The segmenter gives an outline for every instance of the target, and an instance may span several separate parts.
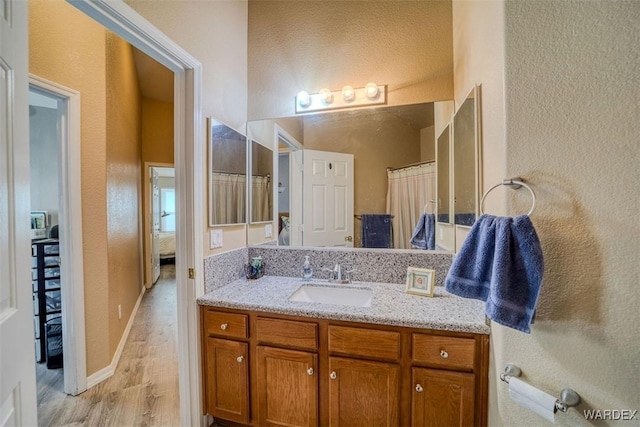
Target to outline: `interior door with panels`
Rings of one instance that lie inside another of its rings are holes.
[[[354,179],[354,162],[352,154],[336,153],[304,149],[303,154],[303,246],[334,246],[353,247]]]

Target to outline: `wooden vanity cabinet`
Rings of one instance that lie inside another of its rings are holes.
[[[207,413],[213,416],[218,424],[262,426],[409,426],[487,426],[488,335],[419,329],[309,318],[202,306],[204,404]]]

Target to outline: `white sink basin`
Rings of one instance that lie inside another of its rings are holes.
[[[365,307],[370,307],[373,295],[373,290],[369,288],[361,288],[345,287],[337,285],[336,286],[305,284],[295,291],[289,298],[290,301],[319,303],[348,306]]]

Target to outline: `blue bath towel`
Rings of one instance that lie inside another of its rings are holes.
[[[476,221],[454,260],[445,280],[445,290],[458,296],[486,301],[485,312],[490,319],[500,324],[530,334],[530,325],[533,320],[541,286],[544,267],[541,245],[530,218],[526,215],[515,217],[498,217],[484,214]]]
[[[362,247],[367,248],[392,248],[391,233],[391,215],[387,214],[361,214],[362,228]]]
[[[427,249],[431,250],[435,249],[435,214],[422,214],[415,228],[409,243],[415,248],[420,249]]]

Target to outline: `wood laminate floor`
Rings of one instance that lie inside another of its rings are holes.
[[[155,286],[144,295],[114,375],[78,396],[69,396],[63,393],[62,370],[47,370],[45,364],[38,364],[38,419],[41,426],[179,426],[179,402],[176,333],[176,305],[175,264],[161,266],[161,276]]]

